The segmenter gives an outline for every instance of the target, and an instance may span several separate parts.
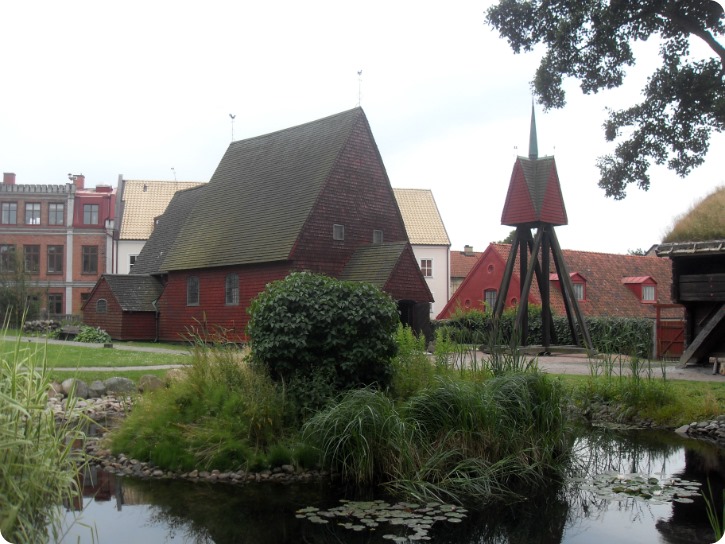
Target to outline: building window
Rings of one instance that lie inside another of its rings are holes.
[[[64,225],[64,203],[50,203],[48,209],[48,225]]]
[[[1,224],[17,224],[17,203],[13,202],[3,202],[1,208]]]
[[[344,225],[338,224],[333,224],[333,240],[339,240],[341,241],[345,239],[345,232]]]
[[[83,224],[88,225],[94,225],[98,224],[98,204],[84,204]]]
[[[584,301],[585,299],[585,284],[581,283],[573,283],[573,289],[575,297],[577,301]]]
[[[237,274],[230,274],[226,276],[225,287],[225,301],[227,305],[239,305],[239,278]]]
[[[30,225],[40,225],[40,213],[41,215],[40,203],[25,203],[25,224]]]
[[[381,230],[377,229],[373,230],[373,243],[376,244],[382,244],[383,242],[383,231]]]
[[[187,280],[187,306],[194,306],[199,305],[200,291],[199,278],[195,276],[190,276]]]
[[[432,277],[433,275],[432,263],[432,259],[421,259],[420,264],[420,268],[422,273],[424,277]]]
[[[24,248],[24,266],[25,272],[32,273],[39,273],[40,267],[40,245],[25,245]]]
[[[63,257],[64,249],[62,245],[53,245],[47,247],[47,273],[63,273]]]
[[[96,313],[100,314],[104,314],[107,313],[107,303],[106,299],[99,299],[96,304]]]
[[[654,285],[642,285],[642,302],[654,302],[656,299],[656,291]]]
[[[98,246],[82,246],[82,274],[98,274]]]
[[[81,293],[80,295],[81,307],[87,303],[90,298],[90,293],[86,292],[88,293]]]
[[[15,270],[15,245],[4,244],[0,246],[0,272],[10,272]]]
[[[138,255],[130,255],[129,258],[129,270],[132,270],[136,262],[137,256]]]
[[[48,311],[50,315],[63,315],[63,294],[48,294]]]
[[[484,297],[485,309],[488,311],[492,311],[495,305],[497,296],[497,289],[485,289],[484,292]]]

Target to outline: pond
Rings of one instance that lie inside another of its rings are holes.
[[[365,521],[350,509],[349,496],[327,484],[288,485],[268,483],[241,486],[166,480],[133,480],[94,470],[85,475],[83,497],[66,506],[66,521],[69,526],[64,542],[111,544],[133,542],[286,544],[290,543],[379,543],[423,541],[460,544],[517,543],[568,544],[653,543],[674,544],[714,542],[700,490],[706,491],[708,480],[715,496],[720,499],[725,479],[725,451],[705,442],[683,438],[671,432],[641,431],[616,431],[600,429],[585,433],[576,441],[576,462],[567,483],[530,497],[524,502],[496,509],[443,511],[441,505],[383,502],[387,497],[373,497],[380,502],[365,502],[363,508],[386,506],[396,512],[379,522]],[[425,531],[393,517],[408,519],[421,510],[428,512]],[[715,507],[722,513],[721,502]]]

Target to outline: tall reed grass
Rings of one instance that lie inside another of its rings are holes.
[[[438,377],[433,385],[420,391],[398,406],[382,392],[371,390],[354,391],[342,398],[339,403],[311,418],[304,426],[304,439],[321,450],[323,464],[341,475],[344,480],[355,485],[378,483],[397,493],[420,499],[480,504],[519,497],[516,488],[543,484],[545,478],[556,474],[569,460],[570,443],[566,418],[562,409],[563,391],[558,383],[537,372],[507,374],[482,383],[466,381],[456,377]]]
[[[18,337],[13,352],[0,355],[0,532],[6,540],[15,543],[47,542],[49,535],[58,540],[62,534],[62,503],[71,501],[79,492],[77,477],[87,460],[83,451],[74,449],[85,437],[83,430],[86,424],[83,417],[56,422],[54,415],[47,406],[50,383],[43,347],[34,343],[32,349],[22,347]],[[68,400],[67,411],[72,411],[76,398],[72,396]]]

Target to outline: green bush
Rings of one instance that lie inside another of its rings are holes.
[[[274,379],[290,385],[296,382],[307,383],[316,375],[330,379],[333,391],[343,391],[362,386],[375,385],[386,388],[392,377],[391,359],[395,354],[394,334],[399,320],[396,302],[372,284],[342,281],[321,275],[302,272],[290,274],[287,278],[272,283],[251,302],[248,334],[254,359],[267,368]]]
[[[585,317],[594,349],[602,353],[615,353],[647,358],[651,356],[653,341],[653,323],[651,319],[641,318],[601,317]],[[452,341],[465,344],[475,343],[481,345],[488,345],[492,344],[493,319],[491,314],[474,310],[466,312],[458,312],[449,319],[438,323],[437,330],[448,336]],[[528,345],[542,345],[542,330],[541,307],[537,305],[528,305]],[[495,342],[509,344],[512,336],[517,308],[509,308],[502,313]],[[557,345],[570,345],[574,343],[566,316],[553,316]]]
[[[91,343],[110,343],[111,339],[110,335],[99,327],[94,327],[83,325],[80,329],[74,340],[78,342]]]

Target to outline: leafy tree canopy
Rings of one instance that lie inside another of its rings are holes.
[[[650,187],[649,167],[653,164],[666,165],[682,177],[704,162],[712,131],[722,132],[725,127],[725,48],[716,38],[724,34],[725,26],[722,7],[713,0],[532,0],[501,0],[487,11],[486,19],[509,43],[514,52],[530,51],[541,43],[547,48],[532,83],[539,101],[546,110],[565,106],[564,77],[577,78],[585,95],[623,84],[626,68],[635,64],[632,43],[654,37],[659,37],[661,63],[648,78],[641,102],[623,110],[610,110],[604,129],[606,141],[618,141],[614,153],[599,158],[597,162],[601,175],[599,185],[610,198],[624,199],[627,185],[633,183],[645,191]],[[711,58],[695,59],[690,55],[691,40],[701,40],[712,52]]]

